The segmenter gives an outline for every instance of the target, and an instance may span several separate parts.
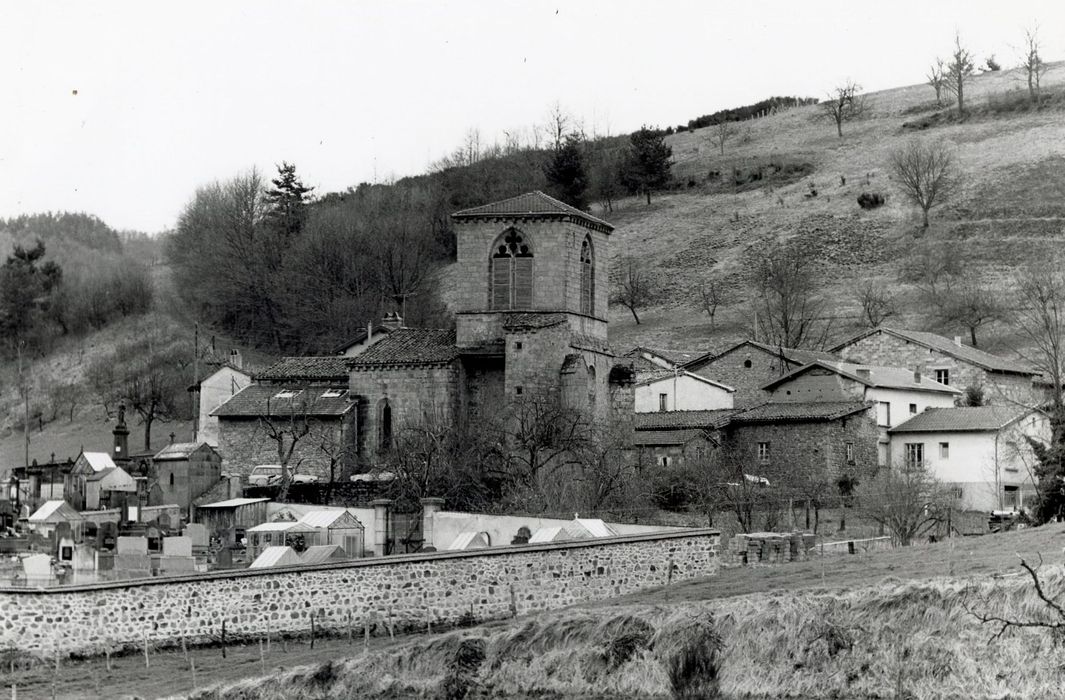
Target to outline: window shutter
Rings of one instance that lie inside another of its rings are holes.
[[[505,310],[510,308],[510,287],[511,265],[512,257],[494,257],[492,261],[492,285],[490,305],[492,310]]]
[[[533,260],[531,256],[514,258],[514,281],[513,302],[510,308],[527,309],[533,307]]]

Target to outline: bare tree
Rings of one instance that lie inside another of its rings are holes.
[[[617,283],[614,287],[613,303],[618,303],[630,310],[636,323],[640,325],[640,319],[636,310],[643,308],[654,300],[655,296],[651,282],[635,259],[630,258],[623,263],[622,270]]]
[[[820,103],[825,114],[835,122],[838,135],[842,139],[842,123],[861,117],[865,110],[865,103],[864,96],[860,94],[861,86],[849,80],[844,85],[837,87],[830,93],[828,98]]]
[[[1048,66],[1041,56],[1041,47],[1038,35],[1038,28],[1026,29],[1025,36],[1025,43],[1023,49],[1021,66],[1027,85],[1031,102],[1038,106],[1041,98],[1041,81],[1048,69]]]
[[[566,137],[576,131],[576,121],[572,115],[562,107],[561,103],[557,101],[550,107],[544,127],[550,144],[555,153],[560,151],[565,143]]]
[[[946,289],[931,299],[938,309],[941,319],[947,323],[956,323],[969,330],[972,346],[978,347],[977,330],[1001,318],[1002,313],[1001,306],[995,296],[995,290],[978,278],[970,263],[965,269],[966,271],[960,279],[949,281]]]
[[[958,184],[957,170],[953,152],[944,142],[925,142],[914,138],[906,145],[892,152],[890,156],[889,166],[893,175],[905,198],[921,208],[923,216],[922,231],[929,227],[929,210],[942,203],[952,195]]]
[[[277,498],[280,503],[286,500],[294,471],[299,465],[292,466],[291,461],[297,446],[311,431],[311,420],[304,410],[294,408],[285,415],[278,416],[265,414],[258,417],[259,427],[265,436],[275,444],[278,462],[281,467],[280,489]]]
[[[723,295],[720,282],[714,278],[700,284],[697,290],[698,297],[694,300],[700,310],[706,313],[709,318],[712,331],[715,326],[715,317],[719,306],[722,302]]]
[[[987,642],[994,641],[1012,629],[1043,629],[1059,635],[1065,630],[1065,605],[1046,591],[1038,573],[1044,562],[1040,553],[1038,564],[1034,567],[1018,554],[1020,564],[1032,581],[1036,594],[1042,605],[1041,609],[1042,615],[1021,618],[1017,617],[1008,617],[988,611],[992,606],[988,597],[980,597],[979,609],[967,601],[962,601],[966,611],[982,623],[996,625],[1000,628]]]
[[[876,477],[865,482],[858,489],[859,506],[864,516],[886,528],[900,546],[910,546],[916,538],[924,535],[940,522],[946,519],[947,509],[952,505],[951,496],[932,475],[930,471],[921,461],[913,463],[882,469]]]
[[[965,84],[973,74],[975,65],[970,51],[961,45],[960,34],[955,34],[955,47],[946,68],[946,85],[949,91],[956,97],[958,109],[958,116],[963,119],[965,115],[964,106],[964,90]]]
[[[943,60],[937,57],[935,63],[931,66],[927,75],[927,83],[935,90],[937,106],[942,106],[942,93],[946,86],[946,80],[945,65]]]
[[[507,461],[506,472],[510,481],[509,498],[511,506],[534,512],[542,512],[557,505],[558,485],[566,480],[558,478],[567,467],[578,463],[577,454],[589,444],[592,428],[587,416],[580,411],[562,406],[556,397],[540,394],[522,396],[510,405],[503,420],[500,443],[506,445]]]
[[[829,305],[827,300],[820,292],[814,259],[798,243],[775,244],[764,250],[760,250],[752,261],[754,278],[753,321],[753,334],[756,340],[780,347],[799,348],[819,348],[824,346],[835,318],[828,314]]]
[[[856,296],[861,308],[861,322],[871,328],[875,328],[879,326],[887,319],[895,315],[897,311],[896,299],[885,285],[871,280],[865,280],[856,291]]]
[[[709,139],[710,143],[719,149],[720,155],[724,155],[726,143],[736,134],[736,123],[723,119],[712,126],[709,133]]]

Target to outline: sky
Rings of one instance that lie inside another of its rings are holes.
[[[280,161],[294,162],[304,181],[322,193],[419,173],[460,145],[470,129],[478,129],[483,144],[544,122],[553,103],[579,118],[588,134],[622,134],[646,124],[665,126],[774,95],[823,96],[849,78],[871,91],[921,82],[935,56],[947,56],[956,30],[980,62],[993,53],[1005,68],[1016,64],[1025,28],[1038,25],[1046,60],[1065,59],[1065,2],[915,1],[871,3],[784,0],[728,2],[531,1],[363,2],[32,2],[0,0],[0,218],[42,211],[85,211],[117,228],[156,232],[170,228],[199,186],[255,168],[271,175]]]

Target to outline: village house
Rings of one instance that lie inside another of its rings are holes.
[[[218,447],[219,432],[218,419],[212,412],[246,387],[252,382],[251,374],[244,369],[242,357],[238,351],[232,350],[227,361],[208,362],[208,367],[214,370],[188,389],[195,394],[194,401],[197,408],[196,422],[194,428],[194,437],[197,442],[204,442],[213,447]]]
[[[984,406],[980,407],[930,408],[889,430],[894,469],[923,465],[929,468],[933,476],[952,489],[964,509],[988,511],[1022,509],[1035,498],[1034,467],[1037,461],[1030,441],[1049,446],[1051,436],[1048,418],[1040,412],[1013,406]]]
[[[173,443],[165,447],[152,457],[154,481],[149,492],[149,505],[177,505],[186,515],[194,500],[217,484],[221,476],[222,457],[215,449],[205,442],[198,443]]]
[[[876,407],[876,423],[880,428],[878,465],[884,466],[891,463],[887,429],[930,407],[952,407],[962,391],[937,382],[916,372],[894,367],[882,367],[817,360],[767,384],[763,388],[772,403],[802,403],[856,401],[870,403]]]
[[[656,468],[694,465],[706,460],[710,452],[721,444],[717,431],[724,426],[736,411],[731,409],[719,410],[702,410],[637,413],[635,417],[633,440],[641,465],[652,465]]]
[[[682,369],[733,388],[735,392],[733,396],[734,406],[740,408],[758,405],[766,401],[767,397],[763,389],[765,384],[785,375],[802,366],[819,359],[831,361],[837,359],[829,353],[778,347],[746,339],[720,352],[706,354],[691,360],[682,365]]]
[[[1033,383],[1040,373],[1024,362],[999,357],[962,343],[960,337],[950,339],[933,333],[894,329],[882,326],[862,332],[829,350],[847,362],[910,368],[942,384],[964,390],[971,387],[983,389],[985,403],[1006,405],[1034,400]]]
[[[679,369],[663,370],[636,383],[634,387],[634,410],[638,413],[657,411],[682,411],[728,409],[733,408],[733,397],[735,389],[697,374]]]
[[[75,461],[64,486],[64,500],[78,511],[104,509],[125,503],[126,496],[117,497],[113,494],[137,494],[137,486],[133,477],[115,463],[109,454],[102,452],[88,452],[82,451]]]

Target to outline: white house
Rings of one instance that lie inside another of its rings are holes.
[[[637,413],[660,411],[732,409],[735,390],[731,387],[693,373],[678,369],[652,373],[650,377],[637,382],[634,393],[634,406]]]
[[[988,511],[1020,509],[1035,494],[1033,470],[1036,460],[1029,439],[1048,445],[1051,438],[1049,420],[1037,411],[1009,406],[984,406],[929,409],[889,430],[894,465],[922,464],[929,467],[936,478],[954,488],[965,509]]]
[[[878,463],[882,466],[892,463],[887,430],[930,408],[950,408],[963,392],[905,368],[873,366],[817,360],[787,374],[763,387],[772,402],[811,402],[857,400],[876,403],[877,422],[881,432],[878,448]]]
[[[219,419],[211,413],[250,384],[252,380],[251,375],[242,369],[241,363],[231,363],[222,365],[191,389],[198,390],[198,411],[196,429],[196,442],[205,442],[212,447],[218,447],[219,429]]]

